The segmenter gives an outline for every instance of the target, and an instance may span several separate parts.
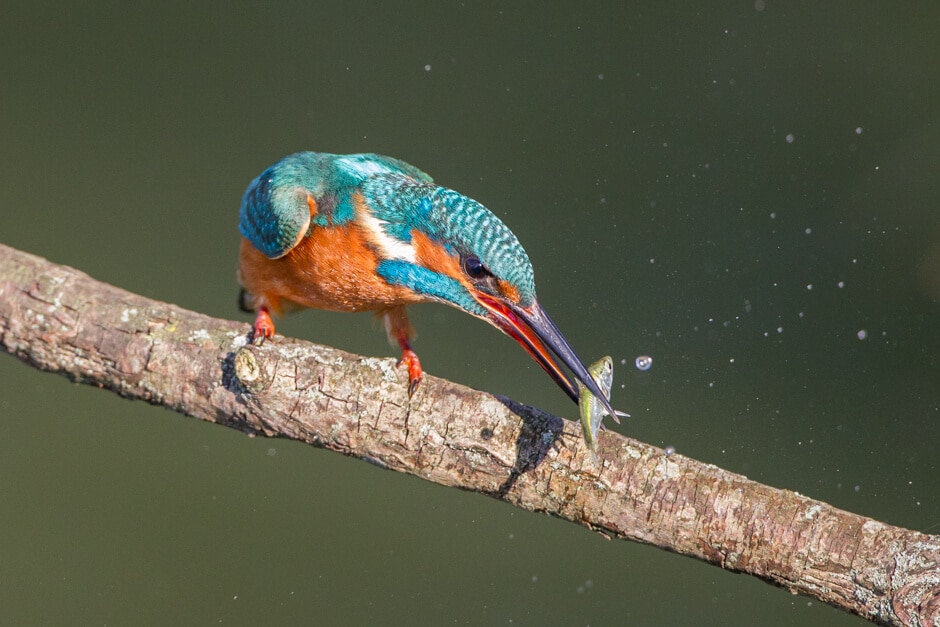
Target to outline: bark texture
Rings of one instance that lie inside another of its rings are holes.
[[[259,347],[245,344],[250,325],[208,317],[101,283],[79,271],[0,245],[0,349],[36,367],[205,420],[265,436],[290,438],[364,459],[384,468],[412,474],[440,484],[485,493],[519,507],[558,516],[612,537],[647,543],[757,577],[796,593],[810,596],[883,625],[940,625],[940,538],[878,522],[789,491],[772,488],[707,464],[608,432],[599,434],[601,467],[594,466],[580,436],[580,425],[500,397],[427,375],[412,399],[407,399],[407,374],[390,359],[370,358],[279,336]]]

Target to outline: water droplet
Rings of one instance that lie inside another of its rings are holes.
[[[787,134],[785,138],[786,142],[791,144],[794,142],[795,138],[793,134],[789,133],[790,134]]]
[[[653,362],[653,357],[646,355],[640,355],[635,360],[635,366],[638,370],[642,371],[646,371],[650,370]]]
[[[664,449],[664,454],[668,457],[673,455],[677,452],[676,451],[675,447],[671,445],[667,445]]]
[[[857,336],[859,340],[864,340],[866,339],[868,334],[866,330],[862,329],[857,332]]]
[[[863,131],[863,128],[861,127],[856,127],[855,131],[857,135],[861,135]]]
[[[432,68],[433,67],[429,64],[427,64],[424,66],[424,70],[426,71],[430,71]]]

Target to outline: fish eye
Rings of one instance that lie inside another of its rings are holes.
[[[487,270],[477,256],[466,256],[463,262],[463,266],[464,270],[469,277],[473,279],[478,279],[483,277],[487,274]]]

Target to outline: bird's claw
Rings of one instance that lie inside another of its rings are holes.
[[[266,309],[262,308],[258,312],[253,325],[252,336],[251,340],[254,345],[261,346],[266,339],[274,336],[275,330],[274,324],[270,315]]]
[[[407,366],[409,379],[408,390],[409,399],[412,397],[423,377],[423,371],[421,367],[420,362],[416,353],[410,349],[403,350],[401,359],[397,365],[405,364]]]

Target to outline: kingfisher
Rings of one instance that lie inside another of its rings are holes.
[[[427,173],[399,159],[375,154],[336,154],[301,152],[284,157],[252,180],[243,196],[240,212],[239,304],[243,310],[256,313],[251,340],[258,345],[276,333],[272,316],[307,307],[348,312],[373,311],[383,320],[390,343],[398,345],[409,376],[408,393],[412,396],[424,373],[412,345],[414,333],[406,312],[407,305],[425,302],[442,302],[486,321],[516,340],[576,404],[579,400],[579,382],[604,404],[604,409],[616,419],[617,414],[576,353],[537,300],[533,268],[527,255],[513,232],[483,204],[453,190],[435,184]]]

